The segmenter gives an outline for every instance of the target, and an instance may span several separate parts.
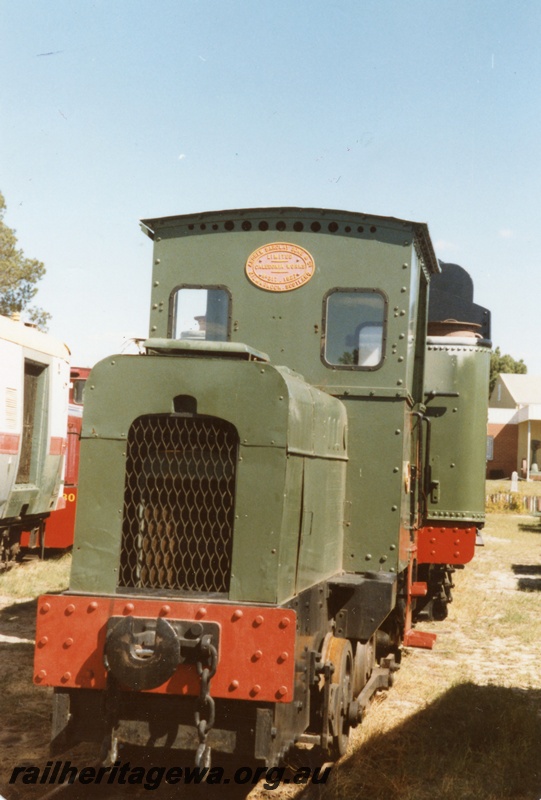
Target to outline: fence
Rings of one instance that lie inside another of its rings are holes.
[[[487,510],[492,510],[490,508],[510,510],[533,514],[541,514],[541,496],[529,496],[511,492],[499,492],[486,494],[486,502]]]

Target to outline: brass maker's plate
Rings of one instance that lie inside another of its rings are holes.
[[[250,255],[246,264],[246,275],[253,284],[268,291],[277,292],[291,291],[304,285],[312,278],[315,268],[314,260],[310,253],[300,246],[283,242],[274,242],[259,248]]]

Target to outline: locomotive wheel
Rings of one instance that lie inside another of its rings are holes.
[[[328,643],[326,658],[334,664],[334,670],[331,680],[331,689],[329,703],[329,717],[333,739],[330,749],[331,759],[336,760],[346,754],[349,737],[349,707],[353,697],[353,678],[354,664],[352,647],[347,639],[338,638],[333,636]]]
[[[353,676],[353,697],[356,698],[366,684],[370,676],[375,665],[375,637],[372,638],[363,643],[357,641],[355,652]]]

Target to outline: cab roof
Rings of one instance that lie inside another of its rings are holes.
[[[162,232],[173,228],[177,230],[177,235],[185,236],[239,231],[259,230],[264,231],[274,228],[281,233],[285,231],[304,231],[319,234],[345,235],[374,234],[380,229],[391,229],[395,231],[400,228],[412,231],[421,250],[427,271],[433,275],[441,272],[430,237],[427,224],[388,216],[372,215],[350,211],[318,208],[286,207],[265,207],[202,212],[190,214],[141,219],[142,230],[153,240]]]

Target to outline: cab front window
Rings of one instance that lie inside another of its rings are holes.
[[[231,299],[228,290],[222,287],[199,287],[187,286],[178,288],[173,292],[171,305],[172,309],[172,326],[171,335],[173,339],[188,340],[227,341],[229,337],[229,328]]]
[[[385,343],[386,312],[387,306],[386,299],[383,293],[374,289],[335,289],[330,291],[324,301],[324,322],[323,357],[324,363],[335,368],[365,370],[373,370],[379,368],[383,362]]]

